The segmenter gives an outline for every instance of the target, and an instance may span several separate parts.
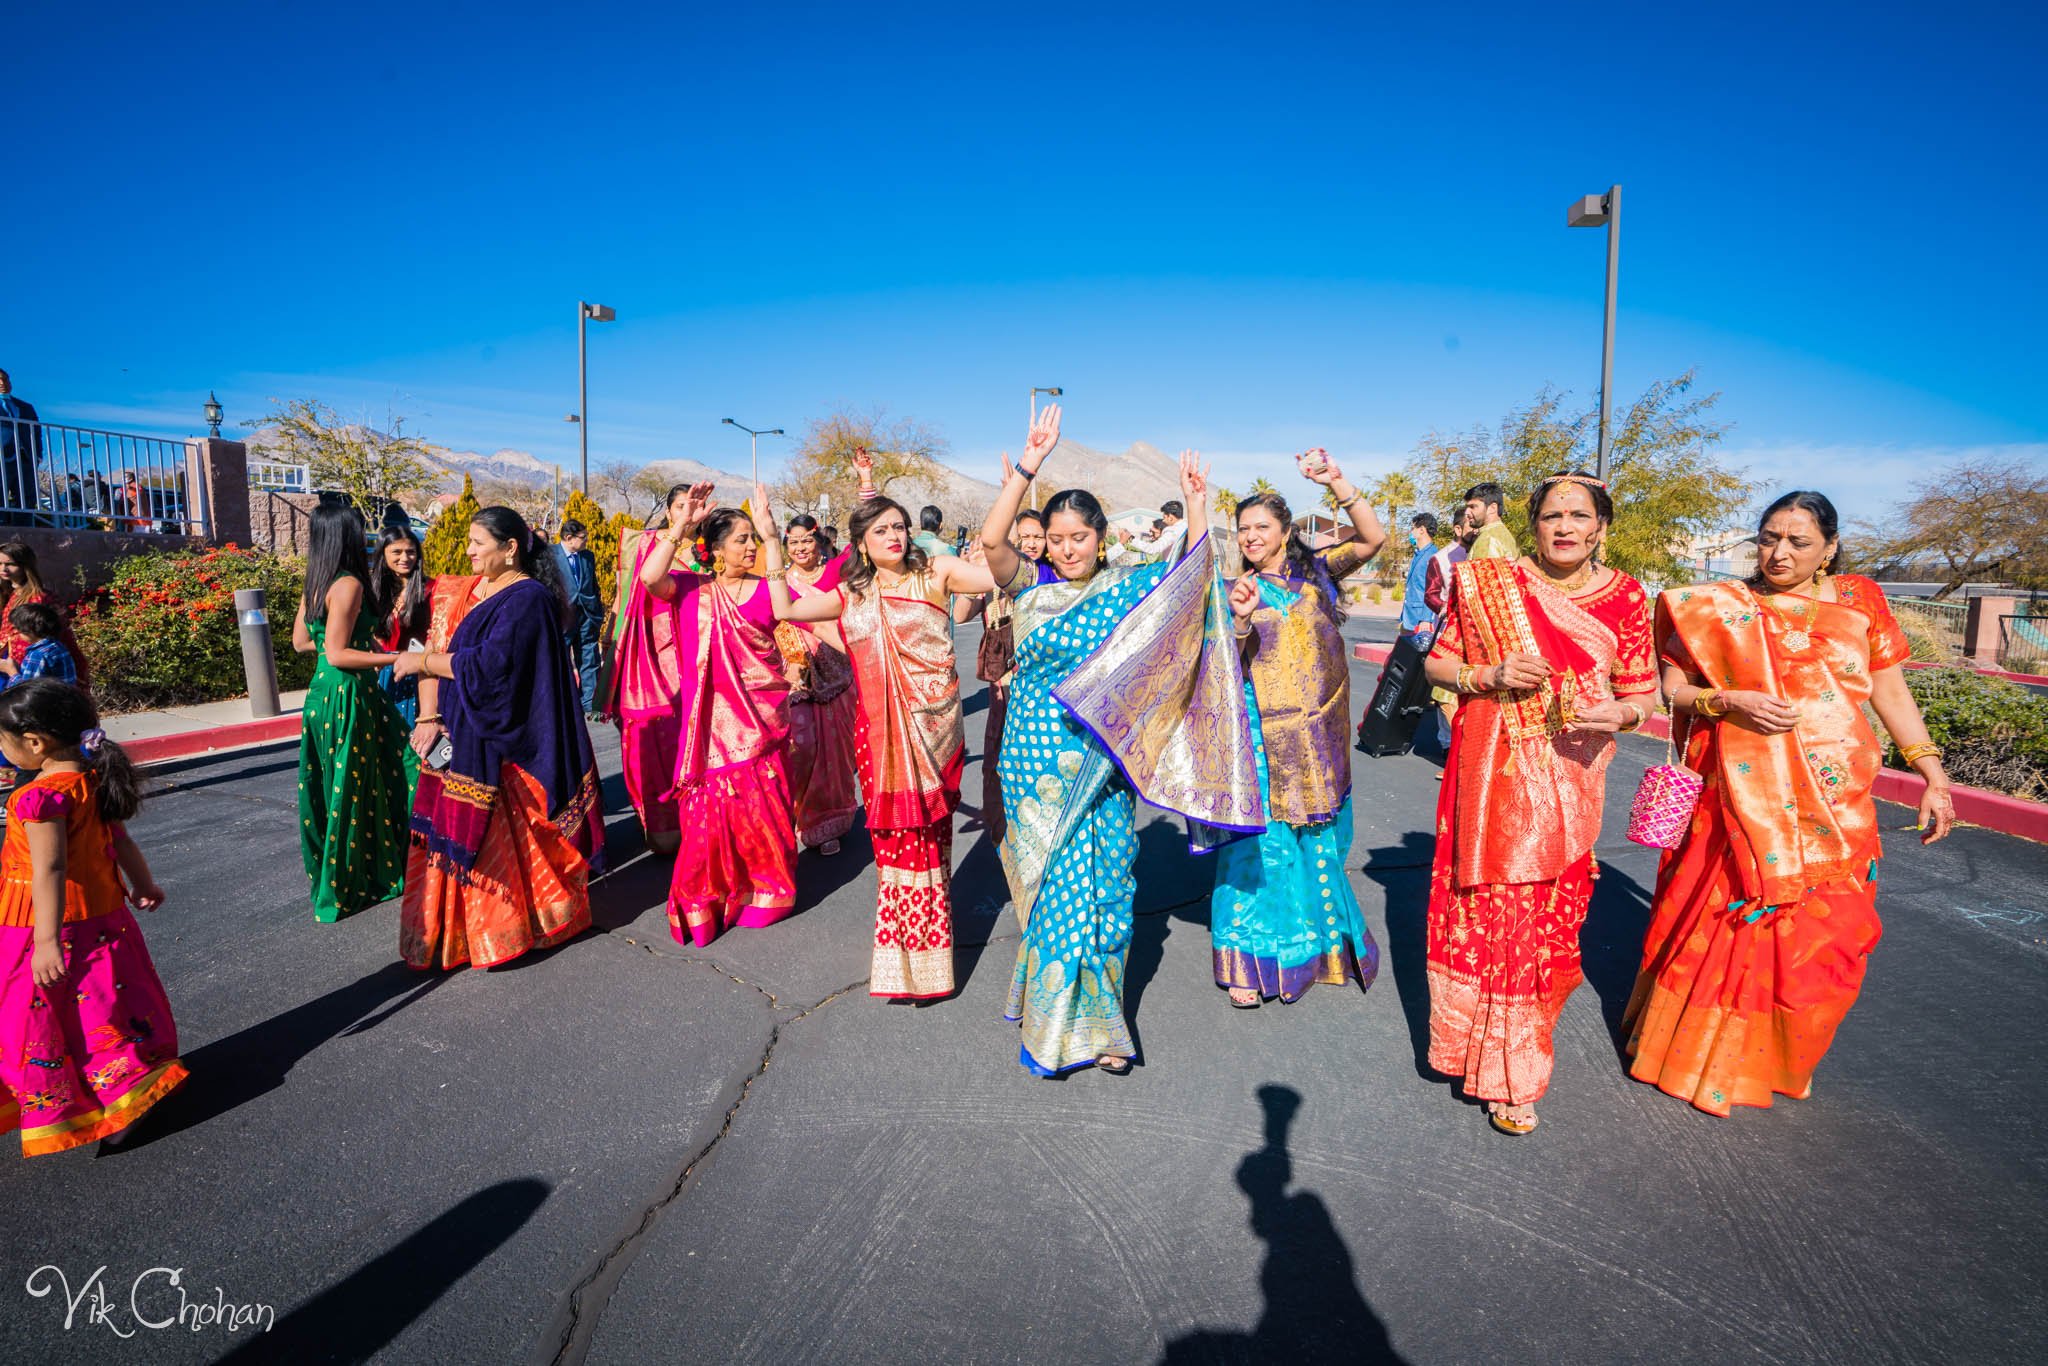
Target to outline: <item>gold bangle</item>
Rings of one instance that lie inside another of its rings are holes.
[[[1628,708],[1634,719],[1619,728],[1623,733],[1631,733],[1640,729],[1647,722],[1648,714],[1646,710],[1634,703],[1623,701],[1622,705]]]
[[[1692,706],[1697,715],[1705,719],[1717,719],[1727,714],[1727,709],[1725,705],[1717,709],[1714,704],[1721,696],[1719,689],[1703,688],[1696,695]]]
[[[788,572],[786,568],[779,568],[766,571],[764,575],[764,579],[771,581],[786,579]]]
[[[1903,762],[1910,765],[1923,758],[1932,757],[1938,759],[1942,757],[1942,749],[1932,741],[1903,746],[1900,752]]]
[[[1462,694],[1470,694],[1478,691],[1476,684],[1477,666],[1467,664],[1459,666],[1453,690]]]

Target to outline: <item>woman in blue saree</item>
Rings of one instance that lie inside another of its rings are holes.
[[[1124,965],[1133,930],[1136,797],[1184,815],[1198,826],[1253,830],[1263,827],[1241,674],[1206,536],[1175,563],[1112,568],[1103,563],[1106,521],[1098,501],[1084,490],[1063,490],[1046,507],[1046,560],[1040,565],[1021,558],[1007,538],[1019,506],[1059,433],[1060,409],[1044,409],[982,532],[989,571],[1015,601],[1016,665],[998,770],[1007,825],[1000,851],[1022,937],[1005,1016],[1022,1027],[1021,1065],[1049,1077],[1091,1064],[1121,1076],[1138,1054],[1123,1012]],[[1181,483],[1186,506],[1206,507],[1206,478],[1191,452],[1182,454]]]

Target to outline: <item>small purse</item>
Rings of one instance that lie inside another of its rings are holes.
[[[1705,785],[1704,778],[1678,762],[1674,745],[1667,735],[1667,761],[1647,769],[1632,802],[1626,837],[1631,841],[1649,847],[1667,850],[1676,848],[1685,836]]]

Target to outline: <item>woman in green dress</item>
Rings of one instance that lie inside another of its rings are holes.
[[[292,632],[295,650],[316,655],[316,666],[303,711],[299,789],[302,853],[317,920],[329,923],[401,894],[408,851],[408,820],[419,767],[397,709],[375,682],[378,671],[399,657],[371,648],[386,605],[370,601],[365,529],[357,513],[345,506],[322,506],[312,514],[304,591]]]

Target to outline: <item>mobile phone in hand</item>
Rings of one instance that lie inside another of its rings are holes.
[[[447,769],[452,762],[452,742],[448,735],[444,732],[430,749],[425,757],[425,763],[431,768],[438,771]]]

